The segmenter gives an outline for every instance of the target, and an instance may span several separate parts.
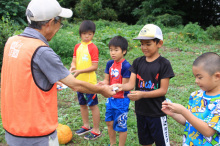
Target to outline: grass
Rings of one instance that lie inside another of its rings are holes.
[[[197,56],[201,55],[205,51],[198,46],[198,51],[188,52],[182,51],[176,48],[169,48],[165,46],[160,49],[160,54],[170,60],[175,74],[175,77],[170,80],[170,84],[168,92],[166,97],[170,99],[174,102],[179,103],[185,106],[187,105],[188,100],[190,93],[194,91],[200,89],[196,85],[194,81],[195,80],[193,76],[191,68],[192,68],[192,63]],[[82,124],[82,119],[81,119],[79,107],[76,94],[75,92],[71,91],[71,89],[67,89],[58,93],[58,97],[59,103],[58,102],[59,110],[59,122],[65,124],[69,125],[73,132],[74,133]],[[104,146],[109,144],[109,140],[107,131],[107,127],[104,121],[105,115],[105,103],[106,99],[103,96],[99,95],[99,104],[101,119],[100,128],[103,134],[102,137],[95,141],[89,141],[85,140],[80,136],[74,135],[72,141],[68,145],[74,144],[75,145],[102,145]],[[131,101],[130,106],[128,117],[128,135],[126,145],[133,145],[131,146],[139,145],[138,142],[136,123],[136,119],[134,111],[134,103],[135,102]],[[168,118],[168,123],[170,142],[172,146],[178,146],[182,144],[182,138],[184,127],[176,122],[176,121],[169,117]],[[139,48],[135,48],[130,50],[125,58],[131,63],[137,57],[142,55],[142,54]],[[102,80],[104,77],[103,73],[105,65],[108,60],[101,60],[99,63],[99,67],[97,72],[98,80]],[[210,47],[210,51],[214,51],[218,48],[219,50],[219,44],[215,45],[206,45],[206,47]],[[91,112],[90,114],[90,120],[91,118]]]
[[[202,43],[190,42],[184,41],[184,36],[180,35],[175,38],[180,37],[182,38],[179,40],[174,38],[167,32],[176,31],[179,35],[181,30],[173,28],[171,29],[165,28],[164,45],[160,50],[160,54],[171,62],[175,75],[170,81],[169,89],[166,97],[170,99],[174,102],[179,103],[186,107],[190,93],[199,89],[195,83],[191,68],[192,68],[192,64],[195,58],[205,52],[210,51],[220,53],[220,41],[210,41]],[[94,141],[88,141],[83,139],[83,136],[78,136],[74,134],[76,130],[82,126],[82,119],[76,93],[69,88],[58,92],[58,119],[59,123],[68,125],[71,129],[73,133],[73,137],[70,143],[66,144],[69,146],[73,145],[86,146],[106,146],[110,143],[108,135],[107,128],[105,121],[105,106],[106,98],[98,94],[99,101],[100,117],[101,119],[100,126],[103,136]],[[98,81],[103,80],[106,62],[110,59],[108,51],[108,43],[111,38],[116,35],[121,35],[127,38],[129,43],[129,50],[125,58],[132,64],[134,59],[142,55],[139,42],[132,40],[138,33],[142,26],[129,26],[125,24],[104,22],[100,20],[97,24],[97,30],[94,38],[94,42],[98,47],[100,51],[100,56],[99,67],[97,71],[97,75]],[[70,26],[60,31],[51,42],[50,46],[56,50],[60,50],[61,57],[67,68],[69,68],[72,54],[72,50],[75,44],[79,42],[78,29],[78,24],[72,28],[71,26]],[[128,133],[126,145],[138,146],[139,145],[137,133],[136,120],[134,109],[134,102],[131,101],[129,109],[127,125],[128,125]],[[170,141],[171,145],[176,146],[182,145],[182,138],[184,127],[176,122],[172,118],[168,117],[168,124]],[[0,145],[6,143],[4,137],[4,130],[2,127],[1,115],[0,118]],[[68,56],[61,56],[67,51]],[[90,111],[90,120],[92,119]],[[117,135],[117,144],[118,142],[118,133]],[[68,49],[64,48],[68,46]]]

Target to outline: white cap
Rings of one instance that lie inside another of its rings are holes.
[[[148,24],[144,26],[139,33],[138,37],[137,37],[133,39],[142,40],[146,40],[158,38],[158,39],[163,40],[163,37],[161,29],[157,26],[153,24]]]
[[[58,16],[66,18],[70,18],[71,17],[73,13],[71,9],[63,8],[60,5],[57,1],[58,0],[31,0],[31,1],[28,6],[26,12],[26,14],[28,9],[33,15],[33,17],[28,17],[27,15],[27,21],[28,19],[29,23],[32,21],[44,21],[49,20]]]

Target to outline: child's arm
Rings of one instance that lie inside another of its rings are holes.
[[[96,71],[98,67],[98,63],[96,62],[97,63],[92,63],[92,66],[89,67],[85,69],[79,70],[75,70],[73,71],[74,75],[74,77],[76,77],[81,73],[86,73],[94,71]]]
[[[136,74],[132,73],[131,74],[130,78],[123,78],[122,83],[123,84],[116,84],[113,86],[117,86],[119,89],[118,88],[117,92],[122,91],[129,91],[133,89],[135,85],[136,79]]]
[[[142,98],[154,98],[158,97],[165,96],[165,95],[167,92],[169,84],[169,78],[163,78],[165,79],[161,79],[161,83],[160,88],[152,91],[147,92],[139,91],[133,91],[129,92],[132,93],[128,95],[129,98],[134,101],[138,100]]]
[[[122,84],[130,83],[129,82],[129,78],[122,78]]]
[[[195,116],[187,109],[183,106],[179,104],[173,103],[163,102],[163,105],[166,105],[162,107],[163,112],[166,109],[164,109],[165,107],[168,108],[171,113],[170,116],[176,120],[177,119],[177,123],[180,120],[176,118],[181,118],[183,117],[186,120],[196,129],[203,135],[207,137],[213,136],[216,131],[217,130],[215,130],[209,126],[208,125],[208,124]],[[167,113],[168,115],[170,114],[168,113]]]
[[[109,85],[109,74],[105,73],[105,77],[103,81],[98,82],[98,85]]]
[[[201,133],[205,136],[208,137],[209,137],[215,134],[216,130],[215,130],[212,128],[205,122],[193,115],[190,111],[185,108],[182,112],[183,113],[181,113],[190,124]]]
[[[174,113],[169,107],[169,103],[165,100],[166,101],[162,102],[162,109],[161,110],[166,114],[170,116],[179,123],[183,125],[184,126],[186,122],[186,119],[180,114]],[[179,106],[175,103],[171,103],[174,105],[176,104],[176,106]]]
[[[69,70],[72,74],[73,72],[76,68],[75,64],[76,66],[76,59],[77,58],[73,57],[70,69]]]

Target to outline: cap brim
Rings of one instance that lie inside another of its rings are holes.
[[[73,13],[71,9],[62,8],[62,10],[60,14],[59,15],[59,16],[64,18],[68,18],[72,17]]]
[[[147,37],[143,36],[139,36],[135,38],[132,39],[135,40],[148,40],[155,39],[155,37]]]

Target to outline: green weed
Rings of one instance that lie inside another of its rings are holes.
[[[192,41],[187,40],[190,38],[183,33],[183,25],[175,28],[162,28],[164,35],[164,46],[159,50],[161,55],[170,61],[174,71],[175,77],[171,79],[168,92],[166,97],[177,103],[187,106],[189,96],[191,92],[199,89],[195,83],[192,71],[192,64],[195,58],[201,54],[208,51],[219,53],[220,47],[220,41],[207,41],[201,42],[196,39]],[[73,137],[71,142],[66,145],[87,146],[106,146],[110,143],[108,135],[107,128],[105,121],[105,106],[106,98],[98,94],[99,101],[100,117],[101,119],[100,126],[103,136],[95,141],[88,141],[83,139],[83,136],[78,136],[74,134],[77,129],[82,126],[82,119],[76,93],[69,88],[62,91],[58,92],[58,122],[69,126],[73,132]],[[137,40],[131,40],[136,37],[143,26],[139,25],[133,25],[133,26],[122,23],[109,22],[100,20],[96,22],[98,27],[95,34],[93,42],[98,46],[100,54],[99,61],[99,66],[97,72],[98,81],[104,80],[104,71],[106,63],[110,59],[108,45],[109,40],[114,36],[121,35],[127,39],[129,43],[129,49],[125,58],[132,64],[134,59],[143,55],[140,46],[140,42]],[[75,45],[81,41],[78,32],[79,24],[68,24],[66,21],[66,24],[55,36],[50,43],[50,47],[59,55],[67,68],[69,68],[72,60],[73,49]],[[138,146],[139,144],[138,140],[136,119],[134,111],[134,102],[131,101],[129,109],[127,125],[128,125],[128,133],[126,145]],[[184,126],[179,124],[168,116],[168,123],[170,142],[173,146],[181,145]],[[5,143],[4,134],[4,129],[2,128],[1,115],[0,118],[0,143]],[[91,112],[89,112],[91,127],[92,125],[92,121]],[[200,33],[196,35],[200,38]],[[201,31],[199,27],[197,31]],[[118,142],[118,136],[117,138],[117,144]]]

